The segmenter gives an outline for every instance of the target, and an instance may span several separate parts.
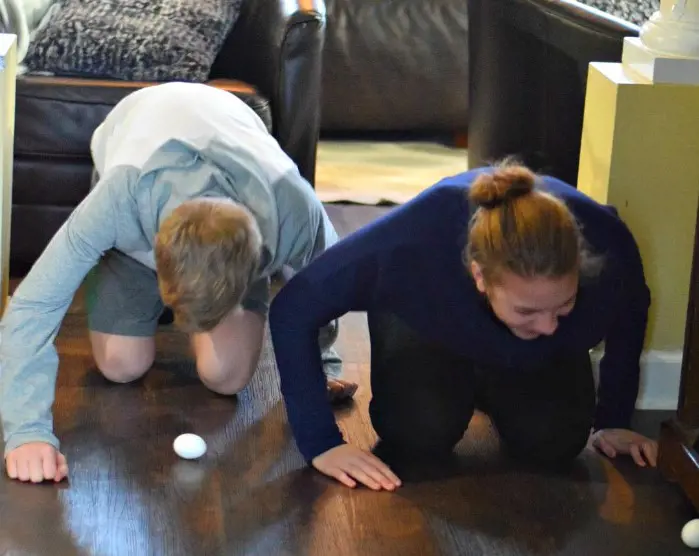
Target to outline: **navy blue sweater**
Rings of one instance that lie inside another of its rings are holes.
[[[613,208],[600,204],[565,183],[549,177],[542,178],[540,186],[565,201],[578,220],[591,250],[604,256],[604,267],[598,278],[580,284],[576,303],[570,315],[562,318],[554,335],[530,340],[519,339],[493,318],[462,261],[469,220],[475,208],[468,203],[468,189],[480,169],[447,178],[331,247],[284,286],[271,305],[270,324],[288,418],[299,449],[307,461],[344,442],[327,398],[325,377],[318,347],[318,329],[329,321],[351,311],[390,310],[427,339],[438,341],[477,364],[522,370],[542,364],[559,351],[589,349],[605,341],[605,353],[601,363],[595,428],[629,427],[638,391],[639,361],[643,348],[650,298],[638,249],[630,232]]]

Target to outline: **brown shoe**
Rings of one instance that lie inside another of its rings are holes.
[[[328,396],[331,403],[336,404],[350,400],[354,395],[358,388],[358,384],[340,379],[328,378],[327,383]]]

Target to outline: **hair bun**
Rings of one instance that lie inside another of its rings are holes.
[[[494,209],[518,197],[531,193],[535,187],[536,175],[529,169],[520,165],[504,165],[497,167],[492,171],[480,174],[471,185],[469,196],[470,201],[485,209]]]

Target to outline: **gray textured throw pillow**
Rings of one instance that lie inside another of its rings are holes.
[[[49,22],[39,30],[30,45],[24,62],[30,72],[46,72],[65,75],[86,76],[131,80],[163,81],[178,80],[202,82],[206,80],[214,60],[238,17],[242,0],[64,0]]]
[[[611,15],[615,16],[639,26],[646,22],[654,12],[658,10],[660,5],[660,0],[577,0],[581,3],[598,9]]]

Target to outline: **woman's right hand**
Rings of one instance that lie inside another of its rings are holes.
[[[8,453],[5,459],[7,473],[10,478],[25,482],[39,483],[48,480],[60,482],[68,475],[68,466],[65,456],[49,444],[41,442],[31,442],[20,446]]]
[[[392,491],[401,485],[401,481],[386,464],[374,455],[349,444],[343,444],[327,451],[313,459],[312,464],[317,470],[326,475],[334,478],[348,487],[353,488],[357,485],[357,481],[374,490],[387,490]]]

